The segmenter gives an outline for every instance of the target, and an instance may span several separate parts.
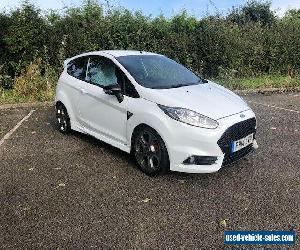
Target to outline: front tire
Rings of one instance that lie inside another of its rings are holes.
[[[56,107],[56,117],[58,129],[61,133],[66,134],[68,134],[71,130],[70,119],[67,110],[63,104],[62,103],[58,103]]]
[[[155,176],[161,173],[166,173],[169,169],[169,158],[167,150],[164,142],[157,132],[153,129],[149,127],[143,127],[137,131],[134,135],[133,142],[133,154],[136,161],[141,171],[150,176]]]

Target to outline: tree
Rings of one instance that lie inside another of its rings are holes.
[[[16,74],[18,74],[24,66],[29,64],[34,58],[43,54],[43,49],[45,38],[46,38],[45,33],[46,29],[45,26],[45,22],[43,18],[40,14],[40,10],[33,5],[25,1],[20,8],[13,11],[10,16],[10,24],[5,32],[3,40],[4,40],[7,56],[9,61],[12,62],[12,66]]]
[[[238,24],[238,25],[243,26],[249,23],[260,23],[264,26],[272,26],[276,18],[274,13],[271,9],[271,2],[268,1],[264,2],[259,2],[255,0],[248,2],[244,5],[244,6],[232,9],[231,13],[228,14],[227,20],[231,21]]]

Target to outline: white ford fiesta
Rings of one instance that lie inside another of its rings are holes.
[[[255,115],[248,105],[238,96],[220,85],[203,79],[188,69],[165,56],[153,53],[138,51],[123,51],[114,50],[85,53],[66,60],[64,69],[59,79],[56,91],[56,116],[59,129],[62,133],[67,133],[72,130],[87,134],[99,139],[133,155],[141,170],[145,173],[152,176],[169,170],[193,173],[209,173],[218,171],[221,167],[241,158],[258,147],[255,139],[256,127],[256,120]]]

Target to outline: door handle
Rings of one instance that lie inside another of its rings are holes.
[[[80,89],[80,91],[82,94],[86,94],[88,92],[84,89]]]

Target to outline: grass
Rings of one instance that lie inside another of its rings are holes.
[[[0,104],[8,104],[19,103],[34,102],[38,102],[53,101],[54,99],[54,91],[53,89],[49,95],[49,91],[45,92],[46,93],[40,92],[40,94],[34,98],[30,97],[32,96],[27,96],[15,94],[13,90],[4,90],[0,88]]]
[[[12,90],[8,90],[0,89],[0,104],[13,103],[17,103],[28,102],[28,98],[15,95]]]
[[[224,86],[233,90],[247,90],[251,89],[274,88],[291,88],[300,87],[300,75],[292,77],[291,76],[271,75],[264,75],[262,76],[241,78],[215,79],[213,80]],[[11,90],[5,90],[0,88],[0,104],[15,103],[43,101],[54,101],[54,93],[55,89],[54,84],[55,80],[51,80],[51,87],[36,91],[36,88],[32,89],[32,85],[24,82],[32,79],[36,82],[47,84],[47,81],[39,79],[35,79],[26,77],[24,77],[20,79],[19,78],[17,83],[22,85],[29,85],[30,87],[25,87],[25,89],[21,91]],[[38,87],[36,83],[34,86]],[[17,88],[20,89],[20,86]]]
[[[229,88],[233,90],[257,89],[268,88],[291,88],[300,87],[300,75],[295,76],[291,77],[292,76],[272,75],[264,75],[260,76],[252,77],[237,78],[217,79],[216,81],[223,85],[224,86]]]

